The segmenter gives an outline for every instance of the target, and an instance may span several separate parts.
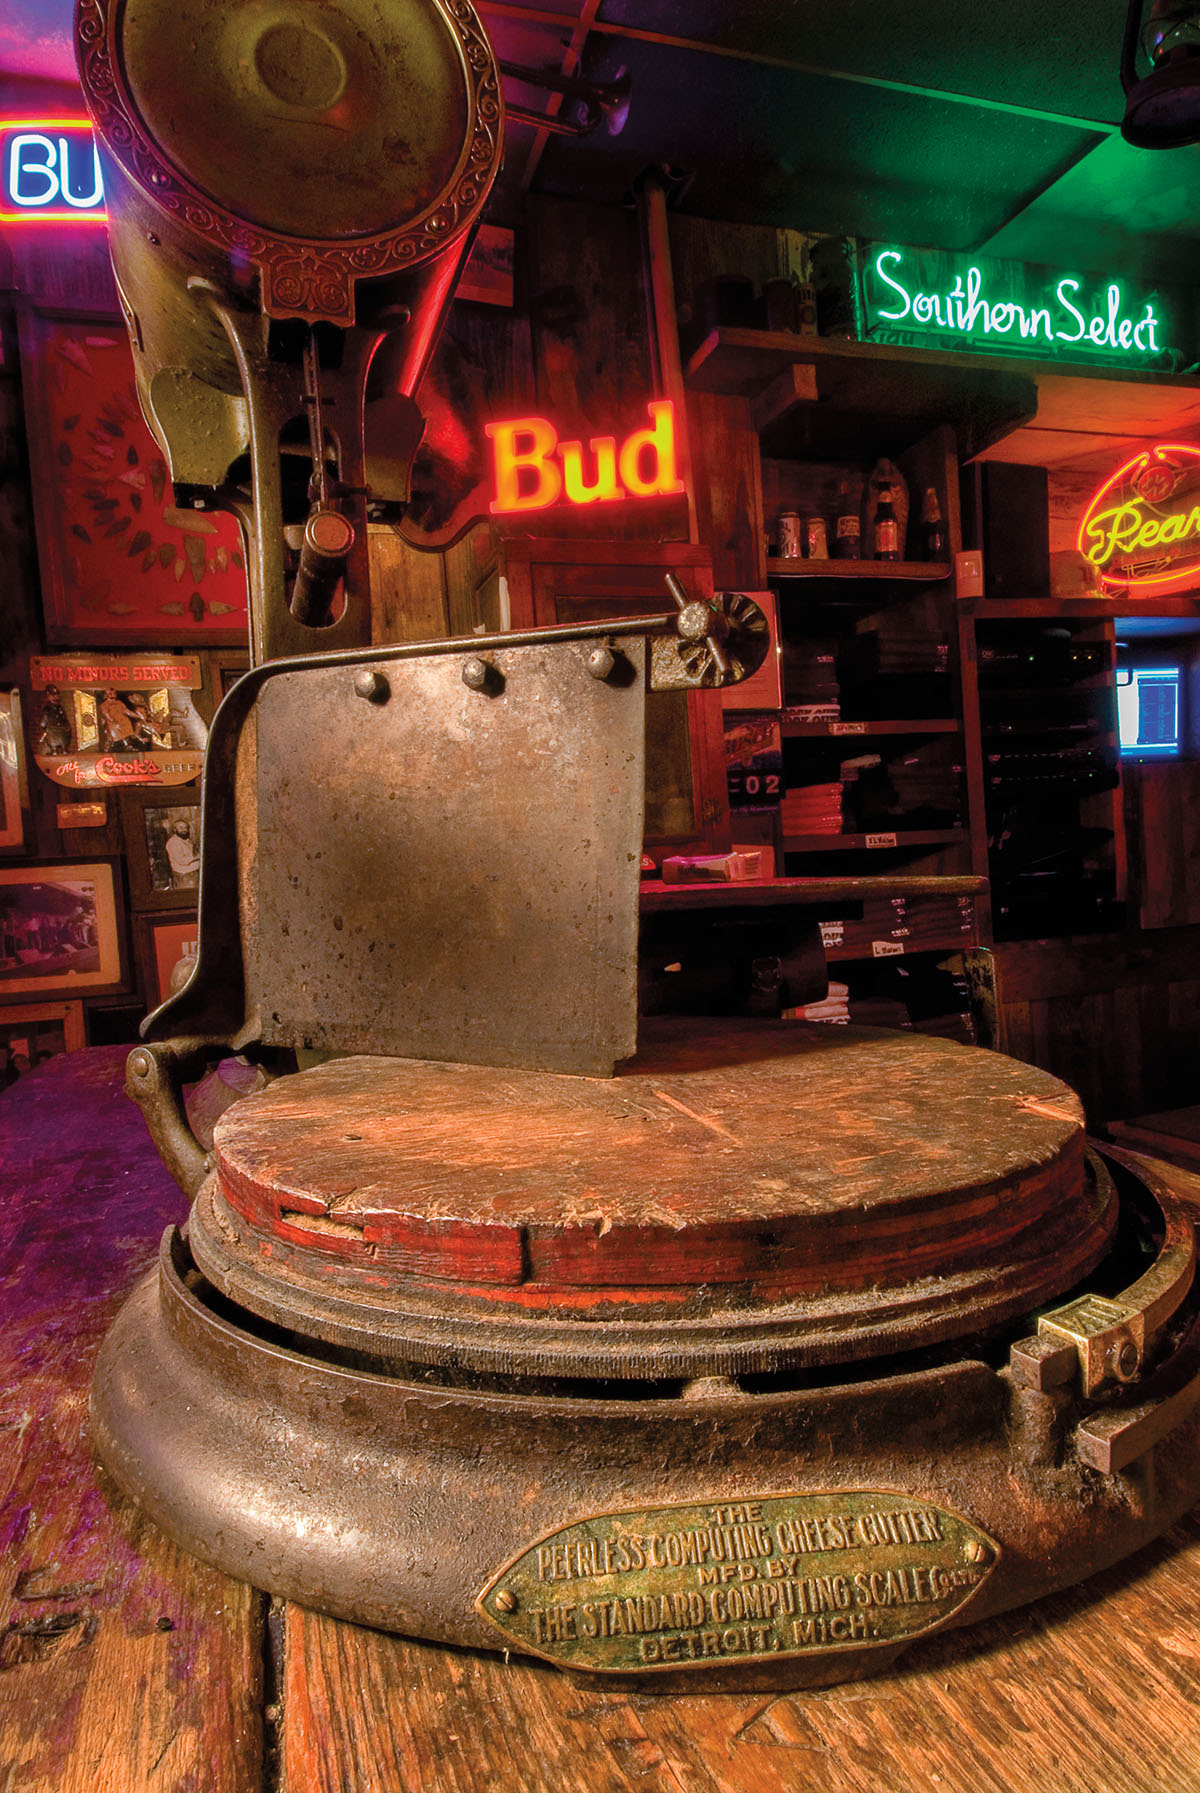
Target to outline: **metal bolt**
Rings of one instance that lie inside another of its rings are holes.
[[[385,703],[390,695],[390,686],[386,677],[378,671],[362,668],[354,676],[354,691],[360,698],[373,703]]]
[[[1114,1372],[1119,1379],[1128,1380],[1134,1376],[1138,1367],[1138,1356],[1137,1347],[1131,1339],[1125,1339],[1115,1353]]]
[[[588,672],[593,678],[599,681],[607,679],[612,672],[615,664],[615,658],[611,650],[603,645],[590,650],[585,657],[585,665]]]
[[[976,1564],[980,1564],[986,1561],[988,1556],[988,1550],[983,1544],[977,1541],[972,1541],[966,1545],[965,1553],[967,1560]]]
[[[701,640],[709,633],[713,618],[712,613],[708,606],[701,602],[691,602],[682,608],[676,620],[677,632],[682,639],[693,641]]]
[[[480,692],[486,688],[491,674],[491,668],[487,662],[478,656],[471,656],[463,662],[461,673],[462,682],[470,689]]]
[[[516,1596],[509,1589],[503,1589],[496,1595],[495,1605],[498,1610],[507,1613],[512,1613],[517,1609],[518,1603]]]
[[[136,1077],[145,1077],[150,1075],[152,1068],[152,1062],[149,1054],[142,1050],[137,1050],[131,1054],[128,1063],[128,1068]]]

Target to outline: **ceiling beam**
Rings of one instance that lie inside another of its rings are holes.
[[[580,12],[572,27],[570,38],[565,48],[559,73],[568,79],[579,71],[588,33],[594,27],[595,16],[603,0],[583,0]],[[526,192],[531,188],[551,133],[540,127],[536,132],[519,183],[521,191]],[[538,14],[537,21],[554,25],[560,33],[570,21],[567,16]],[[555,116],[561,111],[563,95],[551,93],[545,109],[549,115]],[[482,7],[482,10],[513,17],[513,11],[502,5]]]
[[[760,52],[739,49],[685,37],[666,34],[593,18],[588,27],[591,33],[666,48],[692,52],[945,103],[961,105],[1038,122],[1062,125],[1104,135],[1116,134],[1120,125],[1112,120],[1094,120],[943,89],[889,79]],[[499,0],[481,0],[482,12],[562,31],[569,21],[566,16]],[[583,11],[594,14],[602,0],[588,0]]]

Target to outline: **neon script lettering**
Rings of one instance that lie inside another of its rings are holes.
[[[873,306],[873,320],[982,339],[1007,338],[1010,344],[1046,345],[1053,351],[1085,350],[1131,356],[1160,354],[1166,345],[1160,339],[1162,324],[1150,300],[1140,316],[1127,315],[1124,293],[1117,281],[1108,283],[1099,309],[1092,310],[1089,301],[1079,302],[1083,283],[1070,275],[1058,279],[1048,303],[1026,304],[988,297],[981,269],[973,265],[957,275],[947,292],[931,293],[915,289],[901,277],[903,253],[891,248],[877,254],[872,269],[885,288],[886,305]]]
[[[493,515],[544,509],[561,500],[578,506],[633,497],[656,497],[682,493],[686,489],[677,472],[673,403],[659,400],[648,404],[650,427],[633,431],[619,446],[616,437],[593,437],[585,447],[581,441],[560,441],[552,423],[534,416],[485,426],[494,450],[495,496],[489,505]]]
[[[1077,549],[1099,568],[1103,585],[1120,588],[1132,596],[1189,588],[1200,582],[1200,447],[1186,444],[1164,444],[1139,453],[1117,470],[1096,492],[1081,517],[1077,540]]]
[[[2,157],[4,210],[0,212],[0,221],[105,222],[101,166],[87,118],[57,119],[0,121],[0,137],[5,142]]]

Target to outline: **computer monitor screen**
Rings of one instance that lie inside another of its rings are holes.
[[[1127,756],[1158,757],[1178,756],[1180,752],[1180,703],[1181,669],[1178,663],[1118,668],[1116,677],[1120,753]]]

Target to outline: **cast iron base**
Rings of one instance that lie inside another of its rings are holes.
[[[182,1237],[166,1234],[159,1269],[136,1289],[103,1345],[92,1394],[95,1447],[120,1486],[188,1550],[259,1587],[356,1622],[450,1643],[543,1655],[575,1674],[657,1687],[816,1685],[879,1671],[912,1639],[1001,1611],[1084,1578],[1159,1535],[1200,1497],[1200,1319],[1190,1296],[1161,1340],[1155,1363],[1125,1387],[1086,1398],[1043,1339],[970,1340],[868,1365],[753,1379],[700,1378],[668,1396],[523,1392],[519,1383],[463,1386],[430,1368],[367,1367],[360,1354],[297,1340],[232,1308],[196,1271]],[[1170,1171],[1126,1158],[1117,1178],[1146,1197]],[[1088,1282],[1119,1290],[1143,1264],[1109,1261]]]

